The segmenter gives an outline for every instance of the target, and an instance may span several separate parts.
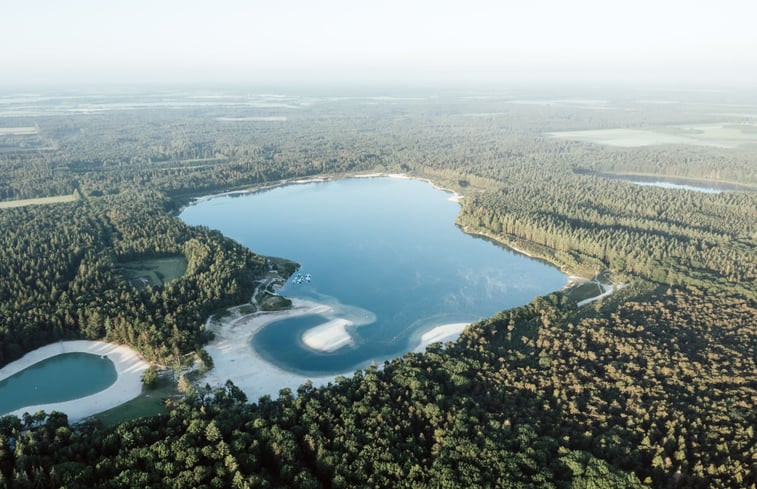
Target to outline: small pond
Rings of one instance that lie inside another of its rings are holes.
[[[107,388],[117,380],[117,372],[112,361],[97,355],[86,353],[65,353],[46,359],[0,381],[0,414],[7,413],[26,406],[68,401],[94,394]]]

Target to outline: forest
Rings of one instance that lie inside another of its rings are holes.
[[[204,319],[219,308],[248,301],[256,278],[267,269],[266,259],[211,230],[184,225],[175,212],[195,196],[316,175],[336,177],[363,172],[404,172],[464,193],[458,226],[526,251],[590,279],[597,271],[632,285],[601,302],[579,308],[560,292],[470,326],[459,341],[374,366],[319,389],[306,385],[275,398],[247,399],[235,385],[196,387],[183,401],[168,401],[168,413],[107,428],[92,420],[71,426],[61,412],[0,418],[0,488],[53,487],[712,487],[757,488],[757,440],[755,436],[757,311],[757,199],[756,144],[729,147],[678,145],[618,147],[551,138],[548,132],[591,129],[668,127],[712,121],[747,124],[748,119],[719,114],[718,102],[699,94],[672,107],[638,102],[649,94],[608,92],[609,105],[602,111],[550,103],[518,103],[530,94],[448,92],[382,98],[290,95],[272,100],[235,94],[226,105],[193,106],[180,99],[168,111],[149,108],[64,111],[54,104],[5,106],[3,126],[36,128],[33,134],[0,135],[0,202],[77,193],[73,202],[0,209],[0,366],[45,343],[68,338],[105,339],[129,344],[160,365],[174,367],[209,341]],[[188,266],[184,275],[161,286],[133,287],[118,269],[123,261],[183,255]],[[742,190],[711,194],[639,186],[595,173],[653,174],[742,184]],[[113,95],[121,106],[140,101],[139,95]],[[101,100],[82,96],[78,103],[90,109]]]
[[[0,288],[0,364],[8,363],[28,351],[51,342],[72,338],[103,339],[130,344],[147,357],[163,365],[176,366],[184,355],[200,349],[208,338],[203,325],[207,316],[220,307],[245,302],[251,296],[254,281],[266,267],[265,259],[214,231],[189,227],[167,213],[168,200],[158,193],[149,191],[128,191],[117,195],[68,204],[10,209],[0,212],[3,278]],[[186,256],[188,263],[184,276],[161,287],[134,288],[118,270],[119,261],[142,256],[165,256],[175,254]]]

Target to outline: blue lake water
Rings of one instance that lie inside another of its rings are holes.
[[[656,181],[650,181],[628,180],[632,183],[643,186],[653,186],[663,188],[678,190],[689,190],[706,193],[718,194],[722,192],[722,190],[716,188],[710,187],[695,186],[693,185],[654,180]]]
[[[260,254],[288,258],[302,264],[301,274],[312,274],[312,281],[297,284],[292,276],[280,293],[286,296],[312,300],[333,306],[336,313],[324,316],[305,316],[272,323],[253,337],[253,347],[265,358],[286,370],[309,374],[339,373],[397,356],[414,348],[421,334],[437,325],[456,322],[473,322],[561,288],[567,277],[553,266],[497,246],[490,241],[467,235],[454,225],[460,205],[449,200],[450,195],[422,181],[387,178],[355,179],[284,186],[261,192],[213,198],[185,208],[180,217],[187,223],[215,228]],[[337,316],[361,325],[348,328],[355,344],[332,352],[313,351],[300,340],[304,331]]]
[[[117,373],[113,362],[100,356],[86,353],[66,353],[49,358],[33,365],[7,378],[0,382],[0,415],[26,406],[67,401],[94,394],[112,385],[117,380]]]

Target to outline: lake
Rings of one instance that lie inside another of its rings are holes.
[[[90,395],[106,389],[116,381],[117,373],[113,362],[100,356],[86,353],[66,353],[43,360],[5,379],[0,382],[0,415],[28,406],[67,401]]]
[[[682,178],[647,176],[625,175],[603,174],[598,175],[614,179],[623,180],[636,185],[645,186],[651,186],[674,190],[687,190],[712,194],[719,194],[723,192],[749,190],[748,188],[722,182],[712,181],[694,180]]]
[[[688,190],[706,193],[718,194],[723,191],[716,188],[690,185],[657,180],[649,181],[642,181],[637,179],[629,180],[627,180],[636,185],[647,186],[652,186],[676,190]]]
[[[627,174],[605,173],[588,170],[579,169],[574,172],[581,175],[590,175],[617,180],[622,180],[636,185],[645,186],[651,186],[668,189],[677,190],[687,190],[712,194],[718,194],[723,192],[736,191],[754,191],[753,187],[717,181],[697,180],[678,177]]]
[[[334,310],[327,314],[291,318],[270,324],[254,336],[251,344],[265,359],[287,371],[317,375],[343,372],[403,354],[416,346],[422,333],[436,326],[449,323],[474,322],[558,289],[566,283],[567,277],[555,267],[462,232],[454,224],[460,205],[450,200],[450,194],[421,181],[395,178],[356,178],[285,186],[257,192],[220,196],[189,205],[179,216],[187,223],[216,229],[262,255],[284,257],[299,262],[302,267],[279,292],[283,295],[330,305]],[[344,346],[333,351],[311,348],[302,340],[305,332],[331,321],[348,324]]]

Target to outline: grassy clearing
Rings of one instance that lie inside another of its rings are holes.
[[[595,281],[590,281],[574,285],[564,291],[565,295],[576,302],[577,302],[597,296],[603,292]]]
[[[112,427],[129,420],[134,419],[139,417],[154,416],[167,413],[165,402],[166,399],[178,399],[182,397],[182,394],[178,392],[175,382],[169,377],[163,376],[159,376],[156,387],[152,389],[143,388],[142,394],[136,398],[121,405],[93,416],[97,419],[106,427]]]
[[[291,308],[292,304],[292,300],[276,295],[267,295],[266,297],[259,301],[261,309],[264,311],[272,311],[287,310]]]
[[[41,205],[72,202],[78,200],[78,195],[74,194],[30,199],[24,199],[0,202],[0,209],[6,209],[29,206],[32,205]]]
[[[137,288],[142,288],[148,285],[155,287],[162,286],[170,281],[180,277],[185,273],[187,266],[187,262],[184,256],[176,256],[157,258],[147,258],[129,261],[120,263],[119,269],[122,274],[131,285]]]

